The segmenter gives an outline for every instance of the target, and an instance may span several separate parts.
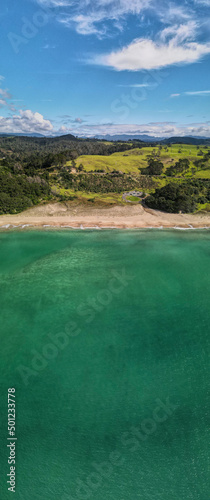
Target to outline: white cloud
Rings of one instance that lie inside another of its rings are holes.
[[[210,96],[210,90],[202,90],[198,91],[187,91],[182,93],[178,93],[172,94],[170,96],[171,98],[178,97],[183,95],[188,96]]]
[[[194,135],[202,137],[210,137],[210,122],[198,123],[191,123],[181,126],[172,121],[154,122],[139,124],[126,124],[104,123],[87,124],[81,119],[75,119],[70,126],[66,126],[62,123],[59,130],[55,130],[50,120],[46,120],[39,112],[34,113],[30,110],[20,110],[19,113],[7,118],[0,116],[0,132],[9,133],[40,133],[46,135],[68,134],[69,133],[80,136],[92,137],[96,135],[104,135],[109,134],[113,135],[118,134],[131,134],[136,135],[145,134],[158,137],[185,136]]]
[[[177,5],[173,3],[168,3],[167,1],[167,22],[171,22],[173,23],[179,21],[187,20],[191,19],[193,12],[190,8],[189,4],[184,6],[182,5]],[[165,25],[166,19],[166,6],[165,4],[161,10],[161,5],[160,8],[160,16],[161,20]]]
[[[4,76],[0,75],[0,81],[2,81],[6,78]]]
[[[84,119],[83,121],[82,119],[78,117],[79,118],[75,118],[74,122],[79,124],[83,123]]]
[[[79,136],[83,136],[92,137],[96,135],[104,135],[108,134],[113,135],[120,134],[139,135],[144,134],[152,136],[161,137],[184,136],[191,136],[210,137],[210,125],[208,122],[204,123],[198,123],[182,125],[177,124],[169,121],[170,122],[159,122],[140,124],[115,124],[111,123],[101,124],[99,123],[87,125],[83,124],[79,128],[75,129],[71,128],[65,128],[65,133],[71,132],[69,133],[75,134]]]
[[[11,95],[8,91],[9,90],[0,88],[0,94],[3,98],[7,99],[11,99],[12,96]]]
[[[146,16],[150,12],[152,18],[158,18],[164,25],[177,24],[175,23],[187,22],[207,15],[201,10],[210,5],[210,0],[194,0],[185,0],[182,5],[176,1],[160,0],[84,0],[35,0],[45,9],[51,9],[51,13],[55,16],[57,20],[67,27],[74,29],[80,34],[85,35],[95,35],[100,38],[103,36],[113,34],[113,29],[122,30],[126,27],[127,16],[131,15],[135,15],[140,27],[142,26]],[[147,19],[148,23],[151,21]]]
[[[58,131],[58,133],[68,133],[69,131],[69,129],[65,126],[63,124],[63,127],[62,125]]]
[[[51,49],[55,49],[56,47],[56,45],[45,44],[42,48],[46,50]]]
[[[73,2],[72,2],[68,0],[38,0],[38,3],[42,5],[44,7],[66,7],[71,6]]]
[[[6,107],[11,111],[15,111],[14,105],[9,101],[13,98],[12,97],[11,95],[8,91],[8,89],[7,89],[0,88],[0,107]]]
[[[210,6],[210,0],[194,0],[194,3],[197,4],[203,4],[205,6]]]
[[[93,13],[95,14],[86,15],[80,14],[73,16],[62,16],[59,21],[67,27],[71,27],[75,26],[77,32],[84,35],[95,34],[101,35],[105,33],[105,28],[103,27],[97,27],[96,24],[101,22],[104,18],[104,13]]]
[[[69,0],[37,0],[39,4],[45,7],[63,7],[63,11],[59,12],[58,9],[57,19],[66,26],[71,28],[75,28],[78,33],[83,35],[96,34],[100,36],[105,34],[107,31],[107,21],[112,20],[116,28],[121,29],[122,25],[121,22],[124,17],[129,14],[138,15],[145,9],[149,8],[155,0],[129,0],[131,1],[123,0],[80,0],[76,2]]]
[[[176,44],[180,44],[185,41],[194,39],[198,26],[196,22],[192,20],[188,22],[189,23],[179,25],[177,24],[169,26],[161,31],[159,35],[160,40],[164,42],[168,40],[173,39]]]
[[[0,99],[0,107],[5,106],[7,105],[7,101],[6,103],[5,99]]]
[[[53,131],[53,127],[50,121],[45,119],[40,113],[36,112],[35,113],[30,110],[19,110],[19,114],[15,114],[11,117],[4,117],[0,116],[0,132],[27,133],[33,133],[33,132],[46,134]]]
[[[135,84],[121,85],[123,84],[119,85],[118,86],[118,87],[122,87],[133,88],[144,88],[152,86],[146,83],[142,83],[144,84]]]
[[[33,132],[48,133],[53,131],[53,126],[50,121],[45,119],[40,113],[29,110],[24,110],[20,109],[18,112],[13,103],[15,101],[17,102],[22,100],[20,99],[15,99],[11,103],[12,96],[7,89],[0,88],[0,108],[4,107],[11,112],[12,112],[12,116],[6,117],[0,116],[0,132],[22,132],[28,133]]]
[[[102,56],[96,56],[93,62],[107,66],[119,71],[126,70],[135,71],[157,69],[176,64],[191,63],[198,61],[204,56],[210,53],[210,43],[204,44],[192,41],[193,36],[195,33],[196,26],[194,22],[190,22],[186,25],[175,26],[167,28],[160,32],[158,38],[154,41],[150,39],[142,38],[134,40],[131,44],[118,51]]]
[[[205,6],[210,6],[210,0],[192,0],[185,0],[182,5],[176,1],[160,0],[83,0],[34,0],[45,9],[49,9],[58,21],[68,28],[76,30],[77,33],[84,35],[94,35],[99,38],[112,35],[118,31],[123,31],[127,26],[127,20],[130,15],[136,16],[136,20],[140,29],[150,25],[150,21],[156,18],[166,26],[183,23],[187,23],[195,20],[201,23],[206,19]]]
[[[191,91],[185,92],[185,95],[194,96],[206,96],[210,95],[210,90],[207,90],[203,91]]]

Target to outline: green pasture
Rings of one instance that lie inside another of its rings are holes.
[[[57,189],[58,193],[58,194],[70,199],[73,198],[72,201],[91,202],[109,204],[120,204],[120,203],[124,204],[127,203],[122,200],[122,194],[116,193],[97,193],[81,191],[75,191],[71,189],[60,188],[62,189]]]
[[[203,157],[197,154],[201,151],[205,154],[209,148],[201,147],[200,149],[193,145],[181,145],[177,144],[170,147],[162,146],[162,150],[157,147],[151,147],[151,146],[129,150],[122,152],[115,153],[109,156],[91,155],[83,155],[77,158],[76,165],[78,167],[82,164],[86,172],[101,170],[107,173],[111,172],[115,170],[125,173],[138,173],[139,169],[147,167],[148,157],[153,152],[160,152],[159,160],[163,162],[166,169],[177,162],[179,159],[188,158],[190,162],[190,166],[194,168],[194,161],[202,158]],[[67,162],[67,165],[71,166],[71,162]]]

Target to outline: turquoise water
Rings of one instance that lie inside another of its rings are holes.
[[[16,388],[16,500],[74,500],[78,499],[103,500],[209,500],[208,469],[208,351],[210,327],[210,233],[206,231],[147,231],[40,231],[4,233],[0,234],[0,297],[1,311],[0,390],[1,398],[0,499],[7,500],[13,495],[7,491],[8,456],[7,439],[7,391],[10,386]]]

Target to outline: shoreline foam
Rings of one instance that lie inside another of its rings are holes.
[[[57,203],[34,207],[16,215],[0,215],[0,230],[25,229],[76,229],[87,230],[116,229],[172,229],[183,230],[210,229],[210,214],[206,213],[200,214],[171,214],[143,208],[141,205],[127,206],[99,207],[92,207],[81,205],[77,205]]]

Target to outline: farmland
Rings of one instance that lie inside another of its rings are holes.
[[[148,157],[152,154],[163,162],[165,172],[168,167],[180,159],[187,158],[189,159],[191,169],[196,167],[194,163],[197,160],[202,159],[206,152],[210,151],[210,148],[205,147],[201,148],[193,145],[183,145],[176,144],[169,147],[151,147],[136,148],[122,152],[118,152],[108,156],[96,155],[81,155],[76,160],[76,165],[77,169],[81,165],[84,167],[84,171],[88,172],[100,170],[108,173],[114,170],[120,171],[127,174],[139,173],[139,168],[145,168],[147,165]],[[204,169],[196,169],[196,173],[189,172],[187,176],[195,175],[195,177],[208,178],[210,177],[210,159]],[[68,167],[72,162],[67,162]]]

